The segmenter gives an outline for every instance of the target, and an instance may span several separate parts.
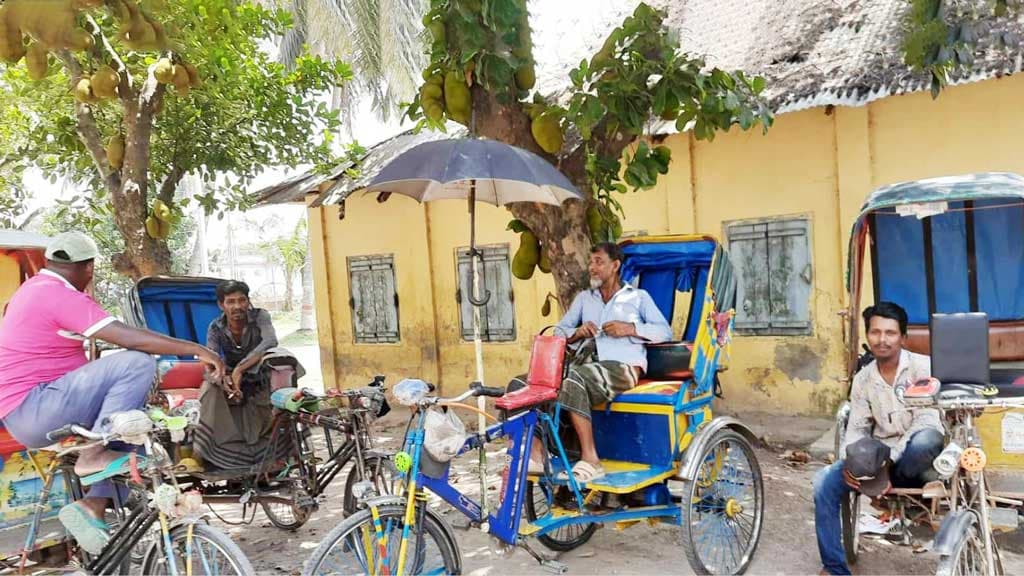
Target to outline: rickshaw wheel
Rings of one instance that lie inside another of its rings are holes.
[[[715,434],[699,456],[700,467],[695,477],[684,483],[682,510],[682,523],[684,550],[692,569],[699,574],[741,574],[748,568],[758,544],[761,533],[764,503],[763,479],[753,448],[747,439],[735,431],[724,428]]]
[[[304,525],[310,517],[312,510],[299,504],[296,492],[299,488],[293,486],[287,489],[290,499],[289,503],[264,500],[260,502],[264,512],[273,525],[281,530],[294,531]]]
[[[528,481],[526,489],[526,514],[528,522],[533,522],[549,513],[553,504],[570,501],[575,505],[574,497],[569,489],[564,486],[539,485],[532,481]],[[569,551],[585,544],[593,535],[599,526],[595,523],[566,526],[547,534],[536,537],[544,546],[553,551]]]

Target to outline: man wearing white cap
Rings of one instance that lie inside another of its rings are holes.
[[[0,417],[11,436],[29,448],[41,448],[51,444],[46,433],[72,423],[91,427],[96,432],[105,432],[109,415],[142,408],[155,377],[155,361],[151,354],[193,355],[213,370],[216,380],[223,374],[221,358],[200,344],[167,337],[148,330],[129,327],[108,314],[84,291],[91,282],[98,248],[91,238],[77,231],[57,235],[46,249],[47,267],[26,282],[11,297],[0,330]],[[93,483],[87,497],[61,509],[60,519],[86,552],[97,554],[110,537],[103,516],[114,489],[109,482]],[[124,454],[99,446],[81,453],[74,469],[79,476],[114,474]],[[98,338],[127,350],[88,362],[83,344],[86,338]]]

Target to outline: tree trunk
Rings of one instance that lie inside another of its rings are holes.
[[[289,312],[293,310],[293,287],[294,271],[292,268],[286,267],[284,271],[285,292],[284,295],[284,310]]]
[[[585,151],[581,145],[558,160],[545,153],[534,140],[530,128],[530,118],[518,103],[511,105],[501,103],[479,85],[472,90],[476,133],[480,135],[531,151],[551,161],[574,184],[584,197],[583,201],[569,200],[560,207],[536,203],[518,203],[507,206],[513,215],[529,227],[541,243],[551,262],[558,300],[564,312],[568,308],[576,294],[588,285],[589,251],[591,244],[586,217],[587,207],[593,202],[585,170]],[[604,154],[620,155],[629,141],[618,137],[603,144]]]
[[[315,329],[314,303],[314,293],[312,263],[312,252],[308,245],[308,237],[307,240],[307,249],[306,256],[301,271],[302,296],[301,307],[300,322],[299,331],[311,331]]]

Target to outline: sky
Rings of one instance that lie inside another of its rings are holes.
[[[566,62],[576,62],[593,54],[603,41],[603,35],[609,16],[619,20],[631,12],[639,0],[530,0],[531,24],[533,29],[534,55],[538,65],[538,80],[537,89],[543,92],[547,88],[558,85]],[[270,231],[271,236],[285,235],[292,230],[297,220],[305,215],[305,209],[299,205],[276,205],[276,206],[252,209],[243,214],[233,213],[219,219],[215,216],[208,220],[207,239],[226,238],[228,222],[236,223],[244,217],[260,223],[272,214],[281,217],[280,228]],[[393,121],[384,123],[379,120],[369,101],[363,101],[353,115],[352,134],[361,145],[368,147],[410,128]],[[34,195],[28,202],[28,214],[34,209],[51,205],[55,199],[71,197],[75,192],[74,187],[49,183],[41,173],[35,172],[26,176],[26,183]],[[305,167],[268,169],[254,180],[251,187],[253,191],[275,183],[291,175],[304,171]],[[236,225],[236,241],[242,244],[258,241],[257,232],[246,232]]]

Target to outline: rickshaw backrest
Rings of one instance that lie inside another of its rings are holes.
[[[560,336],[550,335],[538,335],[534,340],[527,377],[527,383],[532,386],[540,386],[548,388],[559,389],[563,379],[563,372],[566,344],[566,339]]]
[[[988,316],[983,313],[958,313],[956,314],[933,314],[930,321],[931,337],[931,375],[943,383],[978,384],[990,384],[988,325]]]

